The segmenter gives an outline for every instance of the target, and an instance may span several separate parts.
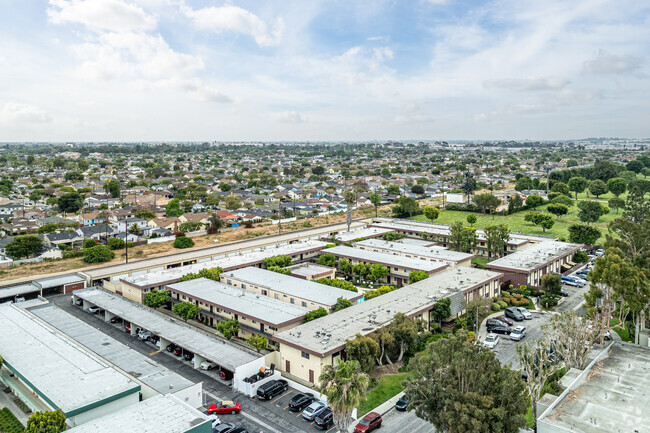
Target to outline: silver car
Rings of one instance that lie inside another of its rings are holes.
[[[526,320],[532,320],[532,315],[526,308],[522,307],[516,307],[517,309],[522,315]]]
[[[322,412],[327,408],[327,404],[322,401],[316,401],[312,403],[302,411],[302,416],[305,420],[312,421]]]
[[[523,339],[525,337],[526,333],[526,328],[523,326],[516,326],[512,331],[509,336],[510,339],[515,341],[519,341]]]

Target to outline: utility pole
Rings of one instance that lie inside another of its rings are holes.
[[[278,235],[282,234],[281,233],[281,228],[282,210],[281,200],[282,199],[278,198],[279,202],[279,206],[278,213],[279,216],[278,221]]]
[[[125,254],[126,262],[124,263],[128,263],[128,217],[124,219],[125,223]]]

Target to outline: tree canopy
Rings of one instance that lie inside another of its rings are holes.
[[[13,240],[6,245],[5,251],[8,256],[14,259],[19,259],[33,256],[40,252],[43,243],[41,239],[34,235],[16,236]]]
[[[174,305],[172,311],[175,313],[185,321],[193,319],[197,317],[201,309],[196,305],[190,302],[182,302]]]

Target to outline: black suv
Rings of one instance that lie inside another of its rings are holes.
[[[290,401],[288,407],[290,411],[297,412],[302,410],[313,402],[314,398],[313,394],[302,394],[302,393],[294,396]]]
[[[257,395],[258,399],[265,400],[270,400],[277,395],[281,394],[288,389],[288,385],[287,381],[283,380],[272,380],[265,383],[259,387],[257,391]]]
[[[328,407],[315,418],[314,425],[319,429],[324,430],[328,430],[333,424],[333,414],[332,410]]]

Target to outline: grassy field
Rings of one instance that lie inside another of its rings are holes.
[[[377,386],[366,393],[366,399],[360,403],[358,410],[358,417],[365,414],[399,393],[405,388],[400,383],[410,374],[405,372],[396,374],[383,376],[379,378]]]
[[[523,211],[509,215],[502,216],[498,215],[491,216],[478,213],[473,213],[477,218],[476,227],[481,228],[497,224],[505,224],[511,232],[519,232],[530,234],[534,234],[554,236],[568,240],[568,227],[575,223],[581,223],[577,215],[578,211],[577,206],[572,206],[569,210],[568,214],[555,221],[554,225],[551,229],[544,232],[542,228],[524,220],[525,216],[529,211]],[[440,212],[439,218],[434,222],[438,223],[449,224],[460,220],[467,226],[466,218],[471,212],[445,210]],[[616,212],[612,210],[609,214],[602,216],[598,222],[593,225],[599,228],[604,235],[607,230],[607,224],[612,220],[622,215],[622,211]],[[428,221],[424,215],[419,215],[412,218],[421,221]],[[536,210],[544,212],[546,210],[547,204],[537,208]]]

